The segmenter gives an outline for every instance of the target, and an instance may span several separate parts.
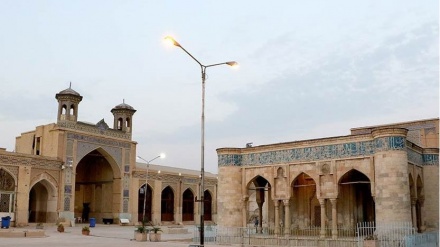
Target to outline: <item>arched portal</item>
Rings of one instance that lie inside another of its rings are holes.
[[[28,222],[40,222],[44,223],[49,222],[55,222],[57,218],[57,191],[53,185],[47,179],[43,179],[33,184],[29,192],[29,215]]]
[[[161,221],[174,221],[174,193],[172,189],[168,186],[162,191],[161,198]]]
[[[76,168],[75,193],[75,214],[82,217],[84,221],[88,221],[90,217],[98,219],[109,218],[114,218],[119,211],[120,203],[116,198],[120,198],[121,194],[119,189],[120,183],[120,179],[118,180],[119,184],[115,184],[116,180],[115,180],[119,175],[119,171],[112,167],[117,165],[112,166],[110,162],[115,163],[107,153],[102,149],[97,149],[86,155],[78,164]]]
[[[148,184],[148,188],[145,192],[145,183],[138,191],[138,219],[139,223],[144,221],[146,223],[152,220],[151,210],[152,208],[152,189]],[[145,220],[144,217],[144,211],[145,213]],[[145,212],[144,209],[144,204],[145,206]]]
[[[30,191],[29,198],[29,222],[46,222],[47,204],[48,196],[48,192],[46,188],[40,182],[36,184],[35,184]]]
[[[351,225],[355,226],[358,222],[371,222],[375,221],[375,207],[373,198],[371,194],[371,186],[370,181],[366,175],[356,170],[352,169],[341,177],[338,184],[339,185],[338,204],[338,210],[342,215],[343,225]]]
[[[249,200],[248,209],[249,215],[247,219],[246,218],[247,222],[251,222],[259,227],[260,234],[262,231],[263,222],[269,223],[269,215],[271,210],[269,210],[269,203],[265,203],[266,201],[270,202],[271,193],[271,186],[269,182],[263,177],[258,175],[249,182],[247,186],[248,191],[249,195]]]
[[[194,221],[194,196],[193,192],[189,189],[186,189],[183,194],[182,213],[182,220],[185,221]]]
[[[212,197],[209,191],[207,189],[204,193],[204,220],[207,221],[211,221],[212,219]]]
[[[305,173],[300,173],[295,179],[292,183],[292,189],[291,216],[295,219],[293,223],[295,227],[304,228],[302,227],[316,226],[320,226],[321,222],[320,205],[316,195],[316,182],[310,176]]]

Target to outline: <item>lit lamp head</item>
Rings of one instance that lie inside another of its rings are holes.
[[[181,46],[174,38],[170,36],[166,36],[164,39],[167,43],[175,46],[181,47]]]

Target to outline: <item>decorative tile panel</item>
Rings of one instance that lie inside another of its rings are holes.
[[[64,188],[64,193],[67,194],[71,194],[72,192],[72,186],[70,185],[65,185]]]
[[[439,155],[437,154],[423,154],[423,165],[434,165],[438,166],[439,164]]]
[[[70,211],[70,205],[71,197],[69,196],[65,196],[64,199],[64,211]]]
[[[266,152],[246,154],[241,155],[237,154],[227,154],[218,156],[218,166],[247,166],[264,165],[295,162],[317,160],[334,159],[369,156],[373,155],[375,152],[393,150],[405,150],[406,148],[405,138],[401,136],[393,136],[391,137],[385,137],[377,138],[371,141],[354,142],[331,145],[318,146]]]
[[[124,199],[123,202],[123,213],[128,213],[128,209],[129,201],[128,199]]]
[[[131,140],[131,133],[124,132],[119,130],[102,128],[102,125],[92,125],[80,122],[64,121],[58,121],[57,124],[60,127],[66,128],[74,130],[82,131],[94,134],[104,135],[106,136],[120,138]]]

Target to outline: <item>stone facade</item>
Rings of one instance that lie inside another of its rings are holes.
[[[144,219],[159,224],[185,223],[192,224],[200,221],[199,203],[194,203],[196,196],[200,197],[200,171],[160,166],[136,162],[136,142],[132,140],[132,120],[136,110],[124,102],[114,107],[111,111],[114,117],[113,129],[102,120],[95,124],[78,121],[79,105],[82,99],[81,95],[69,87],[55,95],[58,102],[57,123],[37,126],[35,130],[23,133],[16,138],[15,152],[0,151],[0,216],[11,216],[12,224],[18,226],[26,225],[30,222],[56,222],[63,219],[67,221],[95,219],[97,223],[102,223],[107,218],[118,224],[118,219],[129,219],[131,223],[136,223]],[[216,222],[216,209],[217,175],[205,172],[205,220]]]
[[[241,227],[258,221],[259,227],[273,227],[276,234],[288,234],[292,228],[298,229],[316,226],[321,228],[321,235],[325,234],[325,229],[331,229],[334,238],[338,235],[337,229],[341,227],[355,227],[357,223],[374,221],[378,223],[395,222],[413,222],[413,226],[420,231],[430,228],[438,228],[439,209],[438,154],[439,118],[401,123],[351,129],[351,135],[328,138],[281,143],[242,148],[217,148],[219,169],[218,224],[222,226]]]

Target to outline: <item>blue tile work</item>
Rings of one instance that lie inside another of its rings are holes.
[[[72,192],[72,186],[70,185],[65,185],[64,188],[64,193],[67,194],[71,194]]]
[[[243,155],[237,154],[218,155],[218,166],[244,166],[265,165],[281,163],[286,163],[303,161],[322,160],[355,157],[369,156],[374,154],[375,152],[391,150],[406,150],[406,141],[405,137],[399,136],[393,136],[391,137],[382,137],[369,141],[353,142],[331,145],[317,146],[313,147],[297,148],[285,150],[264,152],[260,153],[244,154]]]
[[[438,167],[439,163],[439,155],[437,154],[425,154],[421,155],[423,156],[423,165],[437,165]]]
[[[408,147],[407,152],[408,161],[414,164],[418,165],[422,165],[423,163],[423,158],[422,154],[419,153],[409,148]]]

